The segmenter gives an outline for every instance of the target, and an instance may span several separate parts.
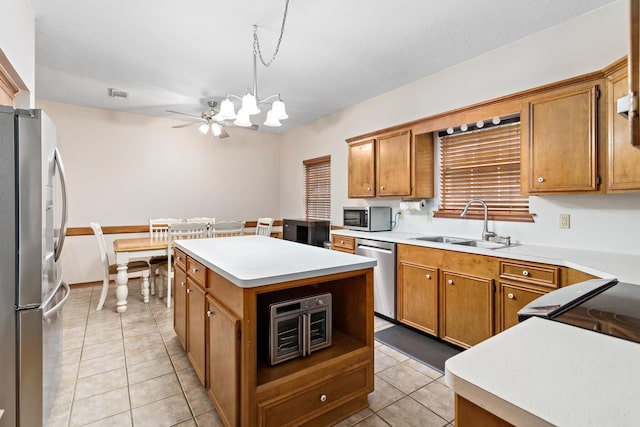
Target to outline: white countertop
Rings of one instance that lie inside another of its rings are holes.
[[[223,238],[184,240],[175,242],[175,246],[194,258],[207,267],[226,278],[239,287],[247,288],[362,269],[372,267],[377,263],[375,259],[264,236],[240,236]]]
[[[425,241],[411,240],[427,234],[388,231],[384,232],[363,232],[344,229],[332,230],[332,234],[336,234],[397,243],[436,248],[526,261],[543,263],[569,267],[602,278],[616,278],[621,281],[640,285],[640,255],[634,255],[566,248],[552,247],[522,244],[499,249],[488,249]]]
[[[640,344],[553,321],[536,318],[531,318],[447,360],[445,370],[447,384],[457,393],[503,419],[515,425],[535,426],[539,425],[576,426],[640,426]]]

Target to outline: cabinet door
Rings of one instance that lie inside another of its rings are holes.
[[[208,335],[209,339],[208,360],[208,391],[216,406],[218,413],[225,426],[239,426],[239,394],[240,340],[240,320],[210,296],[207,296]]]
[[[185,352],[187,348],[187,337],[186,333],[187,323],[187,307],[186,300],[187,292],[186,275],[185,271],[178,267],[174,270],[173,292],[172,294],[174,298],[174,330]]]
[[[640,1],[636,0],[629,0],[630,24],[630,41],[629,62],[628,66],[629,70],[628,76],[629,88],[629,93],[635,100],[633,110],[629,112],[629,126],[631,145],[640,148],[640,118],[638,108],[638,103],[640,88]]]
[[[375,196],[375,153],[374,149],[375,143],[373,139],[365,141],[353,143],[349,145],[348,152],[348,198],[369,198]]]
[[[502,331],[515,325],[519,322],[517,314],[519,310],[547,292],[541,290],[513,285],[508,283],[500,282],[501,316],[500,320],[501,330]]]
[[[626,71],[612,75],[609,79],[608,96],[609,121],[608,125],[609,135],[609,147],[607,192],[613,192],[636,191],[640,190],[640,150],[629,144],[629,124],[627,119],[617,113],[617,99],[628,95],[628,86],[627,75]]]
[[[411,195],[411,135],[409,131],[383,137],[377,138],[377,157],[376,192],[377,196],[407,196]]]
[[[205,350],[206,328],[205,290],[189,278],[187,278],[187,355],[199,379],[204,386],[205,383]]]
[[[492,336],[493,332],[493,279],[471,276],[453,272],[443,271],[441,285],[442,304],[441,325],[441,336],[445,340],[464,347],[470,347]]]
[[[398,272],[398,320],[406,324],[433,335],[437,335],[438,295],[438,269],[402,262],[400,262]]]
[[[597,84],[557,92],[532,101],[528,106],[528,111],[523,114],[522,179],[523,184],[529,184],[521,189],[532,194],[562,192],[584,192],[597,190]]]

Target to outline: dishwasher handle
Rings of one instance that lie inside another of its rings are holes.
[[[392,250],[375,247],[364,245],[358,245],[356,250],[360,249],[387,254],[393,254]]]

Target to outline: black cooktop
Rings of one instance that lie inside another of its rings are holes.
[[[631,341],[640,342],[640,285],[631,284],[619,282],[592,297],[583,301],[576,306],[557,315],[552,317],[553,320],[587,329]]]

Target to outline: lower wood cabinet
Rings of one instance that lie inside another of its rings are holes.
[[[442,339],[464,347],[470,347],[488,338],[493,335],[494,291],[493,278],[488,278],[468,275],[449,271],[442,271],[441,292],[442,309],[441,316],[441,335]]]
[[[397,280],[398,320],[401,322],[435,336],[438,334],[438,269],[410,263],[405,261],[400,261],[398,265]]]
[[[205,333],[206,329],[205,290],[188,277],[187,280],[187,355],[201,383],[205,386],[205,375],[206,359],[205,361],[206,337]]]
[[[332,234],[332,248],[337,251],[345,252],[355,254],[356,250],[355,243],[355,237],[335,234]]]
[[[208,325],[208,355],[207,359],[208,385],[208,394],[217,407],[217,411],[224,424],[230,426],[239,425],[240,365],[240,319],[209,295],[206,296]]]
[[[517,314],[519,310],[539,297],[547,293],[548,291],[527,287],[506,282],[499,282],[501,307],[500,328],[501,331],[509,328],[519,323]]]
[[[174,271],[174,278],[172,294],[174,299],[174,329],[180,343],[186,352],[187,347],[187,295],[186,274],[183,268],[180,268],[176,263]]]

